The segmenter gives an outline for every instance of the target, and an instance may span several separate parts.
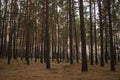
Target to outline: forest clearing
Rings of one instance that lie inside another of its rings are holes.
[[[51,62],[51,64],[52,68],[50,69],[45,69],[45,64],[41,64],[39,61],[35,63],[33,59],[33,62],[32,60],[30,65],[26,65],[25,61],[24,60],[22,61],[18,60],[17,62],[17,60],[13,60],[11,61],[11,65],[8,65],[6,60],[1,60],[0,58],[0,80],[120,80],[120,63],[117,63],[116,68],[116,72],[111,72],[109,69],[109,65],[111,64],[106,64],[104,68],[102,67],[99,66],[101,65],[97,65],[91,66],[88,62],[89,67],[89,71],[87,72],[81,72],[81,63],[76,64],[78,63],[71,64],[63,62],[62,62],[59,64],[54,61],[55,62]]]

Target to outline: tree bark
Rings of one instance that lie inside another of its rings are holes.
[[[100,24],[99,22],[100,30],[100,49],[101,53],[100,62],[100,66],[103,67],[104,67],[104,58],[103,53],[104,55],[103,46],[103,28],[102,21],[101,8],[101,0],[98,0],[99,13],[99,18],[100,22],[99,20]]]
[[[45,48],[46,52],[45,50],[46,58],[46,69],[50,69],[51,65],[50,67],[50,43],[49,30],[49,21],[48,23],[49,17],[49,9],[48,11],[49,5],[49,0],[45,0],[46,4],[46,25],[45,32],[46,30],[45,35],[45,39],[46,37],[45,42],[45,46],[46,50]]]
[[[109,30],[110,44],[110,59],[111,57],[110,62],[110,69],[111,71],[115,71],[115,55],[114,57],[115,54],[114,53],[113,40],[112,25],[112,23],[111,16],[112,16],[111,13],[111,6],[110,8],[111,4],[111,2],[112,1],[108,0],[108,10],[109,24]]]
[[[98,62],[98,58],[97,45],[97,41],[96,28],[96,3],[94,1],[94,22],[95,20],[94,25],[94,35],[95,47],[95,63],[97,66]]]
[[[93,30],[92,17],[92,4],[91,0],[89,1],[90,5],[90,58],[91,56],[90,60],[90,64],[93,65],[94,65],[94,61],[93,63],[94,60],[92,59],[94,59],[93,54]]]
[[[77,0],[79,1],[79,5],[80,19],[80,24],[81,38],[81,46],[82,50],[81,48],[82,54],[82,72],[84,72],[88,71],[87,61],[86,48],[86,38],[85,27],[84,20],[83,7],[83,0]]]
[[[69,34],[70,46],[70,64],[74,63],[73,62],[73,49],[72,44],[73,46],[72,37],[72,2],[73,1],[69,0]]]

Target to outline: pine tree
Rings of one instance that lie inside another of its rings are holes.
[[[83,0],[77,0],[79,1],[79,5],[80,19],[80,24],[81,38],[81,45],[82,51],[81,49],[82,53],[82,72],[84,72],[88,71],[87,62],[86,49],[86,38],[85,27],[84,20],[83,7]]]

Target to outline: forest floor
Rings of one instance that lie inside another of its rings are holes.
[[[7,64],[7,60],[3,59],[0,59],[0,80],[120,80],[120,63],[117,63],[116,68],[116,72],[111,72],[110,69],[110,64],[105,64],[105,68],[99,66],[101,65],[97,65],[91,66],[88,62],[88,70],[90,71],[86,72],[81,72],[81,66],[80,62],[78,65],[77,63],[71,64],[63,62],[62,61],[59,65],[57,62],[51,62],[51,69],[45,69],[45,64],[43,64],[39,62],[36,62],[35,64],[34,60],[30,62],[30,65],[26,65],[26,63],[23,59],[23,61],[17,60],[12,60],[10,65]]]

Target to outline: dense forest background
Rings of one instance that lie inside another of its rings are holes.
[[[89,71],[88,66],[89,68],[88,63],[90,63],[90,65],[100,65],[102,67],[109,63],[110,65],[110,71],[117,71],[115,65],[120,62],[120,0],[0,0],[0,58],[3,59],[7,59],[8,64],[11,64],[11,60],[15,59],[16,60],[24,60],[24,58],[26,62],[29,66],[31,60],[35,60],[35,62],[39,61],[42,63],[46,63],[46,68],[49,69],[51,68],[51,62],[55,62],[60,63],[64,62],[72,64],[75,63],[81,63],[81,71],[84,72]]]

